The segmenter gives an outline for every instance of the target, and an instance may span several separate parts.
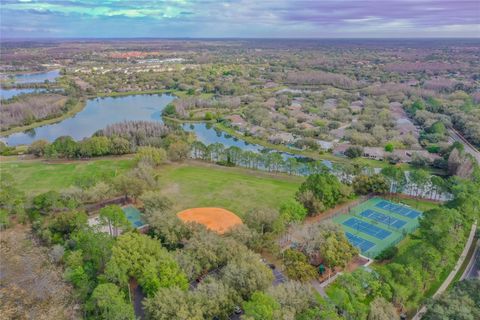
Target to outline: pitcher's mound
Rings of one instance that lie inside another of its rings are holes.
[[[209,207],[207,208],[194,208],[185,210],[178,213],[177,214],[180,219],[185,222],[195,222],[203,225],[207,228],[220,234],[223,234],[234,226],[242,224],[242,220],[238,216],[231,212],[222,208]]]

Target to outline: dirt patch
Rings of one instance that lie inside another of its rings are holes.
[[[222,208],[217,208],[210,207],[206,208],[194,208],[185,210],[178,213],[177,214],[180,219],[185,222],[191,222],[198,223],[203,225],[209,229],[218,233],[223,234],[234,226],[242,224],[242,220],[238,216],[231,212]]]
[[[62,268],[50,262],[46,248],[36,246],[30,237],[28,228],[24,226],[17,226],[0,233],[0,312],[2,319],[81,319],[76,310],[71,288],[62,278]]]

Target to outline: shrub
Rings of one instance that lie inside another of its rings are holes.
[[[305,207],[300,203],[294,199],[290,199],[282,204],[280,208],[280,213],[283,218],[287,221],[303,221],[307,215],[307,211]]]
[[[389,260],[393,258],[398,252],[398,248],[395,246],[391,246],[389,247],[388,247],[378,254],[375,259],[382,261],[385,260]]]
[[[167,158],[167,154],[165,150],[161,148],[151,147],[139,147],[136,154],[135,159],[137,162],[144,161],[151,164],[152,165],[159,165],[165,162]]]
[[[361,157],[363,154],[363,148],[362,148],[358,146],[352,146],[348,148],[347,148],[344,153],[348,158],[354,158]]]

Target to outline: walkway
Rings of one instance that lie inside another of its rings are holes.
[[[473,279],[475,278],[480,279],[480,239],[478,239],[476,245],[475,250],[470,260],[470,261],[460,279],[460,280],[469,279]]]
[[[479,164],[480,162],[480,152],[456,130],[452,128],[448,129],[451,138],[455,141],[462,143],[464,146],[464,151],[470,154],[476,159]]]

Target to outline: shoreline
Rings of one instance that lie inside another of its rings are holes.
[[[0,132],[0,138],[3,138],[19,132],[23,132],[24,131],[33,129],[47,125],[54,124],[58,122],[62,121],[73,116],[83,110],[86,105],[86,99],[81,98],[74,108],[73,108],[64,114],[59,117],[43,120],[41,120],[25,126],[16,127]]]

